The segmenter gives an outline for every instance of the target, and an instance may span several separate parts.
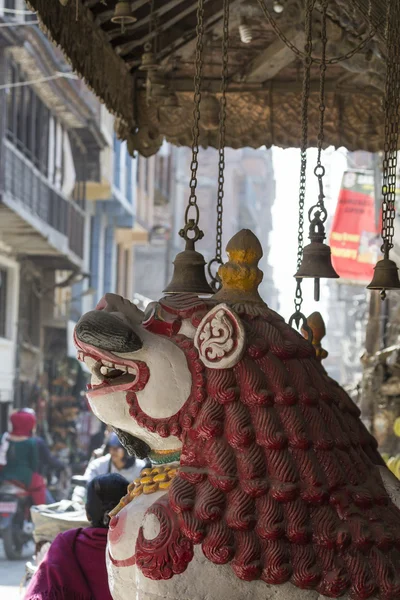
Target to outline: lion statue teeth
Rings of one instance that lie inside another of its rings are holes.
[[[155,464],[164,464],[172,474],[164,490],[152,480],[144,493],[137,482],[134,493],[114,511],[109,533],[108,562],[111,590],[115,600],[166,598],[173,600],[281,600],[316,600],[321,597],[394,600],[400,598],[400,488],[377,452],[377,443],[362,424],[359,410],[342,388],[328,377],[320,361],[325,355],[318,343],[315,348],[263,302],[256,290],[263,276],[257,265],[262,255],[260,243],[249,230],[240,231],[227,245],[229,261],[220,268],[221,290],[209,300],[183,294],[165,298],[149,306],[145,314],[119,295],[107,294],[95,310],[85,314],[75,328],[75,341],[79,356],[93,372],[87,396],[95,414],[121,434],[125,443],[138,438],[137,453],[148,451]]]

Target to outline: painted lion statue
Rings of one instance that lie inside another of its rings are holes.
[[[256,290],[263,276],[257,265],[263,253],[258,240],[249,230],[238,233],[227,246],[229,261],[220,268],[221,290],[209,300],[187,295],[169,296],[149,306],[145,314],[127,300],[108,293],[95,310],[84,315],[74,330],[78,356],[93,372],[88,396],[92,409],[101,420],[115,428],[126,446],[139,455],[149,455],[154,466],[129,486],[129,494],[112,513],[107,554],[111,594],[115,600],[241,600],[245,598],[285,600],[347,597],[355,600],[400,598],[400,498],[398,483],[380,458],[375,441],[363,425],[358,408],[339,385],[329,378],[315,352],[315,348],[263,302]]]

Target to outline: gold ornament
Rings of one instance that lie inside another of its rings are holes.
[[[137,497],[143,494],[148,495],[160,491],[167,491],[178,470],[178,466],[160,466],[156,467],[143,469],[140,476],[131,483],[128,487],[128,491],[127,495],[123,497],[119,503],[109,514],[110,518],[116,516],[120,511]]]

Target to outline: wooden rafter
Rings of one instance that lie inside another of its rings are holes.
[[[190,14],[194,13],[197,7],[196,3],[192,3],[178,14],[164,22],[160,24],[157,31],[159,35],[165,32],[181,21]],[[120,56],[125,56],[147,41],[151,40],[154,34],[149,33],[139,40],[137,39],[114,47],[116,51]],[[220,6],[222,0],[205,0],[205,6],[213,4],[214,5]]]
[[[169,12],[178,7],[178,6],[183,3],[187,0],[171,0],[163,5],[154,12],[154,17],[159,18],[159,19]],[[126,33],[130,34],[146,26],[150,23],[151,18],[151,14],[150,12],[139,20],[134,23],[130,25],[126,26]],[[121,30],[118,25],[116,28],[106,34],[108,38],[111,41],[116,38],[121,36]]]

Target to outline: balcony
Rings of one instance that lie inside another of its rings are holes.
[[[57,258],[59,265],[68,268],[72,266],[81,267],[83,258],[84,228],[84,210],[74,201],[66,197],[52,186],[34,165],[9,141],[5,139],[3,147],[3,156],[4,166],[3,187],[0,208],[0,235],[4,242],[10,246],[14,252],[18,254]]]

